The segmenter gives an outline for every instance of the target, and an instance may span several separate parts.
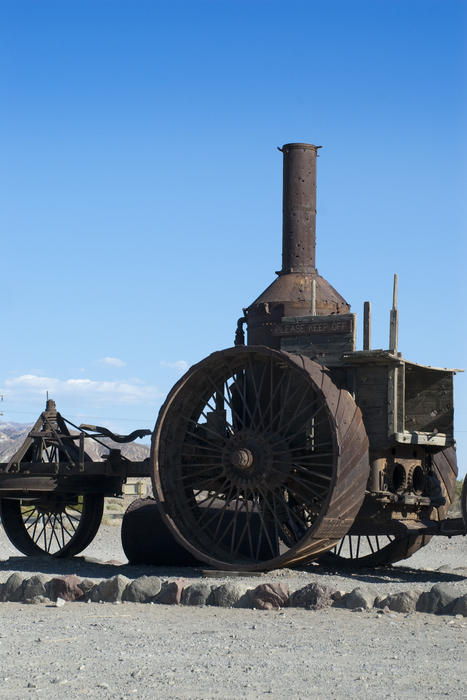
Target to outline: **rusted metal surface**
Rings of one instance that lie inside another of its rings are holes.
[[[117,443],[124,444],[151,435],[151,431],[146,429],[137,429],[126,435],[120,435],[113,432],[109,429],[104,427],[87,424],[80,424],[79,429],[83,431],[92,431],[94,439],[100,437],[107,437]]]
[[[172,390],[161,410],[153,438],[151,454],[154,488],[163,516],[179,542],[196,557],[218,568],[254,570],[284,566],[314,558],[331,547],[347,532],[362,502],[369,472],[368,443],[360,412],[349,393],[338,389],[329,378],[322,366],[308,359],[264,348],[242,346],[215,353],[192,368]]]
[[[333,549],[321,558],[323,564],[356,567],[380,566],[406,559],[428,543],[433,535],[448,537],[467,534],[467,478],[464,480],[461,501],[463,517],[447,517],[447,508],[453,497],[456,476],[454,451],[451,449],[435,454],[433,470],[439,481],[441,505],[426,516],[415,519],[397,519],[390,522],[381,517],[378,522],[366,523],[367,534],[351,534],[361,529],[364,524],[361,519],[357,519],[350,531]],[[431,520],[429,516],[438,518]]]
[[[317,273],[315,257],[316,229],[316,145],[297,143],[282,147],[284,185],[282,267],[276,280],[246,309],[236,325],[235,349],[215,353],[189,371],[172,390],[160,413],[153,438],[152,457],[154,485],[165,518],[178,540],[194,555],[217,567],[259,569],[305,561],[330,550],[326,561],[355,565],[378,565],[404,559],[428,542],[431,534],[447,534],[449,526],[442,528],[454,493],[457,470],[452,431],[452,371],[423,367],[405,361],[397,350],[397,275],[394,283],[389,350],[370,350],[370,302],[366,302],[364,352],[356,352],[356,317],[342,296]],[[306,452],[310,437],[304,424],[298,445],[290,405],[300,397],[311,416],[317,400],[329,418],[322,442],[332,446],[332,466],[321,453],[318,440],[316,454]],[[249,421],[235,416],[235,396],[240,396]],[[241,355],[246,323],[249,354]],[[284,387],[301,387],[300,393],[282,395]],[[258,556],[264,539],[270,544],[267,556]],[[238,529],[237,517],[251,518]],[[208,517],[203,507],[207,504],[214,512]],[[452,533],[460,523],[450,523]]]
[[[43,411],[19,449],[11,458],[8,463],[0,464],[0,493],[17,498],[24,489],[30,493],[47,491],[76,493],[78,486],[83,483],[82,492],[96,492],[111,496],[120,493],[123,481],[130,476],[149,476],[148,462],[130,461],[122,455],[119,449],[110,448],[99,439],[105,435],[118,443],[127,443],[145,435],[150,435],[150,430],[137,430],[129,435],[116,435],[109,430],[98,426],[76,426],[65,418],[58,412],[54,401],[49,399]],[[85,440],[92,440],[107,449],[108,453],[102,461],[92,461],[85,451]]]
[[[281,275],[294,272],[305,273],[315,273],[316,215],[316,162],[318,146],[301,143],[292,143],[282,146],[283,160],[283,233],[282,266]]]
[[[348,313],[350,308],[344,298],[318,273],[315,264],[316,226],[316,159],[318,146],[310,144],[292,143],[283,146],[281,150],[283,154],[283,181],[284,185],[283,200],[282,268],[277,279],[246,309],[248,324],[248,343],[252,345],[263,344],[279,349],[280,341],[276,335],[272,335],[270,331],[272,325],[280,324],[283,317],[298,317],[310,315],[312,311],[319,315]]]
[[[162,518],[156,502],[151,498],[140,498],[133,501],[128,507],[122,519],[121,534],[121,541],[124,552],[130,564],[151,564],[161,566],[194,566],[199,565],[199,561],[188,553],[176,540]]]
[[[455,495],[456,481],[458,473],[456,451],[454,447],[450,447],[429,455],[430,467],[430,471],[426,477],[426,481],[423,485],[424,490],[439,490],[439,495],[446,501],[433,509],[430,519],[443,521],[447,516],[449,507],[453,500]]]
[[[3,527],[11,542],[23,553],[29,555],[46,554],[56,557],[68,557],[79,553],[91,542],[98,530],[103,510],[104,496],[121,495],[123,482],[130,475],[149,475],[147,462],[131,462],[123,457],[119,449],[110,449],[98,439],[104,435],[121,443],[130,441],[150,431],[136,431],[128,436],[120,436],[95,426],[85,426],[89,430],[96,430],[98,435],[93,435],[83,428],[78,428],[61,416],[53,400],[48,400],[45,409],[19,449],[8,462],[0,465],[0,511]],[[85,440],[91,438],[110,450],[108,456],[102,461],[92,461],[85,450]],[[71,432],[69,427],[76,428],[76,432]]]

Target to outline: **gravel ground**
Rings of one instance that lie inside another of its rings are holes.
[[[50,698],[149,698],[256,698],[262,696],[281,698],[441,698],[465,698],[466,626],[460,619],[418,613],[407,616],[395,613],[381,616],[372,611],[362,613],[333,609],[314,612],[293,610],[262,612],[255,611],[130,604],[122,605],[73,603],[60,608],[3,603],[2,607],[3,629],[1,643],[0,696],[13,700],[41,695]]]
[[[379,616],[375,610],[359,612],[330,608],[317,612],[302,610],[266,611],[131,604],[70,603],[62,607],[3,603],[0,639],[0,696],[13,700],[43,695],[53,699],[70,698],[254,698],[264,695],[280,698],[364,698],[464,698],[467,679],[465,668],[467,619],[448,616],[391,613]],[[467,591],[467,537],[433,538],[430,544],[400,566],[344,574],[313,566],[305,570],[283,570],[241,580],[253,587],[270,579],[287,583],[292,590],[316,580],[349,592],[357,586],[367,586],[382,594],[416,587],[427,591],[435,583],[448,582],[459,589],[459,596]],[[203,569],[169,569],[107,565],[89,559],[126,561],[121,546],[118,525],[105,525],[81,558],[62,562],[19,556],[0,530],[0,581],[5,581],[12,571],[55,574],[73,573],[98,580],[120,573],[132,578],[148,572],[169,579],[179,575],[199,580]],[[225,579],[217,578],[210,581],[218,586]]]

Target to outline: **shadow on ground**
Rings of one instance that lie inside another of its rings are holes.
[[[71,559],[59,559],[43,556],[36,557],[14,556],[0,562],[0,573],[13,571],[61,576],[75,574],[80,577],[100,580],[120,574],[132,579],[144,575],[154,575],[164,578],[183,577],[189,579],[197,579],[203,577],[207,567],[201,564],[199,568],[195,567],[174,567],[146,565],[133,565],[116,562],[105,562],[85,557],[75,557]],[[467,579],[467,569],[463,568],[447,571],[431,571],[399,566],[394,568],[390,566],[372,569],[351,569],[339,570],[335,567],[314,564],[304,567],[260,573],[260,578],[281,579],[285,582],[289,579],[300,579],[304,586],[307,582],[308,575],[310,581],[317,578],[328,579],[332,578],[335,586],[337,577],[346,588],[345,582],[350,582],[354,588],[360,584],[405,583],[435,584],[461,581]],[[231,578],[239,576],[234,572],[217,572],[210,570],[211,575],[216,578]],[[241,577],[248,578],[259,577],[257,575],[246,572]]]

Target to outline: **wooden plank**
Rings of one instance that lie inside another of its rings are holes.
[[[392,437],[397,443],[404,444],[422,445],[441,446],[447,447],[453,445],[455,441],[453,437],[442,433],[433,434],[417,431],[413,432],[401,432],[395,433]]]
[[[391,435],[396,432],[397,400],[397,375],[396,377],[397,368],[393,367],[389,369],[387,384],[387,419],[388,435]]]
[[[358,365],[363,364],[367,366],[371,364],[376,365],[387,365],[394,364],[401,365],[404,361],[399,354],[395,355],[389,352],[388,350],[376,349],[377,350],[363,351],[356,351],[345,355],[344,360],[348,363]]]
[[[353,335],[356,324],[356,318],[355,314],[332,314],[334,315],[322,316],[283,317],[280,324],[272,324],[271,331],[272,335],[287,336],[312,335],[323,333],[327,334],[331,333],[334,334],[349,333]]]
[[[388,441],[388,424],[387,409],[388,387],[388,366],[380,365],[371,366],[355,366],[355,399],[362,412],[364,422],[372,447],[386,445]]]
[[[356,372],[356,384],[360,391],[364,391],[367,387],[370,392],[374,386],[378,386],[384,389],[387,385],[388,367],[360,367]]]
[[[403,432],[405,429],[405,365],[402,365],[398,370],[398,383],[397,388],[398,394],[397,417],[396,428],[398,432]]]
[[[280,339],[280,348],[285,351],[302,354],[322,364],[332,366],[342,364],[342,357],[344,353],[353,352],[355,348],[356,338],[356,314],[335,314],[325,316],[283,317],[280,323],[271,323],[271,335]]]
[[[439,432],[449,434],[453,434],[453,388],[452,373],[428,368],[407,365],[405,375],[405,418],[404,427],[406,431]]]

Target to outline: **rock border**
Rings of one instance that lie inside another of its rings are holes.
[[[366,588],[358,587],[347,593],[319,583],[312,583],[291,592],[285,583],[263,583],[253,588],[238,580],[217,586],[204,581],[189,584],[183,577],[167,582],[156,576],[143,575],[133,580],[120,574],[97,582],[72,575],[50,577],[44,574],[38,574],[28,577],[16,571],[0,587],[0,602],[20,602],[26,604],[50,604],[60,607],[69,602],[121,603],[132,602],[170,605],[207,606],[264,610],[275,610],[287,607],[318,610],[328,607],[338,607],[360,612],[375,608],[380,615],[389,612],[412,613],[416,612],[467,617],[467,594],[461,595],[447,583],[435,584],[428,592],[417,589],[381,596]]]

